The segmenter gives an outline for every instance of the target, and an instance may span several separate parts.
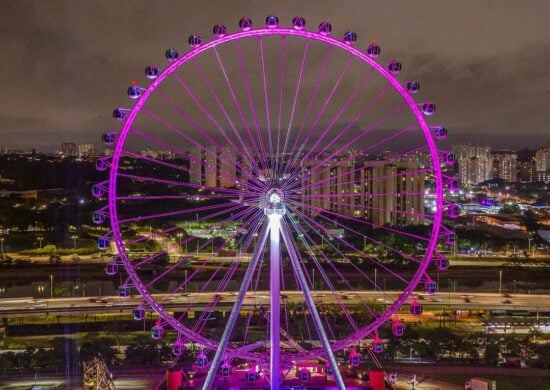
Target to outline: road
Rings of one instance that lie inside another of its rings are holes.
[[[154,238],[162,248],[166,249],[170,258],[173,261],[182,257],[191,256],[199,260],[207,260],[211,263],[217,263],[229,260],[234,260],[236,257],[221,257],[214,253],[201,252],[197,253],[193,251],[185,252],[180,252],[179,246],[173,239],[162,236],[155,236]],[[510,258],[503,255],[496,255],[489,257],[482,257],[461,255],[450,259],[450,266],[498,267],[506,265]],[[105,263],[109,261],[113,258],[114,254],[98,253],[91,255],[79,255],[79,263],[84,264],[92,264]],[[49,255],[22,255],[18,253],[7,253],[8,256],[14,259],[29,259],[34,263],[41,264],[49,262]],[[550,261],[550,256],[546,255],[540,255],[527,258],[521,258],[518,260],[526,265],[532,266],[537,263]],[[128,254],[133,258],[149,256],[155,253],[138,252]],[[74,263],[70,255],[63,255],[61,258],[63,263]],[[239,257],[242,262],[248,262],[251,255],[250,253],[244,253]],[[203,248],[204,252],[210,248]]]
[[[135,307],[142,302],[141,296],[134,296],[123,298],[116,296],[106,296],[102,297],[80,297],[45,299],[22,298],[0,299],[0,317],[7,316],[21,316],[51,314],[67,315],[79,313],[90,314],[123,311],[128,311]],[[415,294],[415,299],[426,308],[440,308],[472,310],[479,309],[496,309],[546,311],[550,311],[550,299],[549,295],[521,294],[505,297],[499,294],[483,293],[453,293],[441,292],[433,295],[421,294]],[[220,295],[219,309],[230,309],[236,296],[237,292],[227,292],[220,294],[206,292],[176,295],[158,294],[154,296],[157,300],[163,302],[166,309],[176,311],[186,309],[189,303],[196,310],[202,310],[207,304],[213,300],[215,295]],[[313,295],[315,300],[320,303],[336,304],[338,299],[348,305],[365,303],[382,305],[393,303],[400,293],[396,291],[386,293],[373,291],[339,292],[336,296],[328,291],[315,291]],[[269,291],[259,291],[247,295],[243,306],[269,305]],[[283,291],[281,296],[286,297],[288,303],[300,303],[304,300],[300,291]]]

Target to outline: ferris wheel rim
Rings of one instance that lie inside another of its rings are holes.
[[[346,51],[370,66],[386,79],[401,96],[415,118],[422,131],[432,159],[432,167],[435,178],[436,209],[429,241],[424,256],[415,273],[402,293],[389,308],[373,321],[342,339],[331,343],[335,351],[345,348],[372,333],[391,318],[412,294],[414,290],[425,276],[428,267],[435,252],[440,232],[444,204],[443,197],[443,182],[438,150],[428,125],[417,103],[395,77],[379,63],[353,46],[329,36],[312,31],[280,28],[260,28],[236,32],[215,39],[189,51],[168,66],[143,92],[126,118],[113,154],[109,178],[108,203],[113,239],[127,273],[148,306],[156,312],[171,327],[187,337],[212,349],[216,348],[219,342],[212,340],[194,332],[172,317],[161,304],[157,302],[147,287],[143,285],[127,254],[120,230],[117,211],[116,193],[119,163],[125,142],[135,119],[148,99],[167,78],[184,64],[204,52],[226,43],[246,38],[261,38],[267,36],[294,36],[319,41]],[[305,358],[322,355],[322,350],[312,350],[302,354],[298,353],[291,355]],[[257,353],[247,353],[238,356],[258,357]],[[239,349],[229,347],[228,355]]]

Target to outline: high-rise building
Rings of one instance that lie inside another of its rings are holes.
[[[533,159],[525,161],[518,161],[518,167],[517,174],[519,182],[527,183],[536,181],[536,177],[535,164]]]
[[[535,155],[535,161],[536,171],[538,172],[549,171],[550,169],[550,147],[546,147],[538,149]]]
[[[508,182],[517,182],[517,173],[518,169],[517,160],[517,154],[513,152],[507,151],[500,151],[498,152],[493,152],[493,178],[497,178],[502,179]]]
[[[424,223],[424,191],[425,177],[424,172],[418,172],[419,164],[412,162],[402,162],[386,163],[379,161],[365,161],[355,162],[349,159],[334,161],[319,167],[314,160],[305,165],[304,188],[307,188],[302,195],[302,202],[310,206],[314,214],[318,214],[324,209],[340,214],[367,220],[379,226],[388,224],[394,226],[419,225]]]
[[[78,154],[78,149],[76,144],[72,142],[67,142],[69,143],[62,143],[61,147],[62,155],[66,157],[76,157]]]
[[[489,146],[469,145],[456,145],[453,150],[458,162],[458,177],[462,185],[473,185],[492,179],[493,167],[493,159],[491,155],[491,149]]]
[[[77,146],[78,156],[81,157],[87,157],[94,156],[95,154],[95,148],[93,144],[80,144]]]
[[[358,180],[359,184],[356,188],[360,194],[354,214],[372,222],[376,225],[389,224],[395,226],[420,225],[424,223],[424,189],[425,177],[423,172],[418,172],[418,164],[398,162],[385,164],[381,166],[373,166],[367,162],[361,171]]]
[[[203,148],[193,147],[189,153],[190,167],[190,182],[200,186],[224,188],[233,187],[237,185],[237,160],[234,152],[227,148]]]
[[[535,164],[535,180],[537,181],[550,182],[550,146],[549,146],[538,149],[536,153],[534,158]]]

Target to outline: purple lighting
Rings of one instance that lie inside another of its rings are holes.
[[[148,87],[130,86],[127,91],[134,104],[132,109],[116,108],[112,116],[122,124],[120,132],[107,132],[103,137],[106,146],[113,146],[112,156],[98,159],[96,166],[99,171],[109,171],[109,180],[93,187],[93,195],[98,198],[108,195],[108,205],[92,214],[94,223],[109,221],[112,230],[97,241],[101,250],[116,249],[117,257],[105,266],[108,275],[128,274],[120,283],[119,296],[126,297],[137,289],[143,300],[132,312],[136,321],[145,319],[145,310],[157,313],[159,320],[150,330],[155,340],[173,338],[172,350],[176,358],[184,353],[184,341],[201,346],[194,363],[207,374],[203,389],[209,388],[219,376],[231,376],[233,359],[242,359],[270,370],[250,368],[245,377],[261,386],[269,375],[272,390],[281,387],[280,362],[321,358],[329,362],[338,389],[345,388],[334,353],[354,346],[367,337],[375,354],[384,351],[377,329],[388,325],[396,336],[404,335],[405,325],[394,316],[408,302],[411,315],[422,315],[422,306],[410,298],[417,287],[432,295],[438,288],[426,273],[432,261],[440,271],[448,268],[448,260],[436,253],[437,244],[453,244],[455,238],[440,232],[444,212],[453,219],[461,214],[458,206],[444,201],[444,188],[456,192],[455,180],[442,175],[441,162],[454,163],[454,155],[439,151],[435,141],[447,137],[446,127],[429,125],[425,118],[435,113],[435,103],[417,103],[412,96],[421,90],[419,82],[397,80],[403,65],[393,59],[386,67],[375,60],[382,51],[374,41],[366,50],[356,48],[357,35],[349,30],[341,39],[331,38],[332,26],[327,22],[320,23],[317,31],[306,31],[303,17],[295,17],[288,28],[280,27],[278,17],[271,15],[265,19],[265,28],[253,28],[251,19],[240,19],[238,32],[228,33],[225,25],[215,25],[211,42],[192,34],[187,41],[192,48],[180,55],[175,49],[166,50],[167,69],[148,66],[144,72],[151,81]],[[386,289],[379,272],[401,293],[381,310],[357,291],[379,292]],[[225,316],[223,333],[212,335],[206,331],[213,315],[230,299],[234,308]],[[302,304],[304,348],[291,322],[287,303]],[[340,312],[345,331],[334,328],[334,318],[318,301],[316,294],[328,295]],[[433,214],[424,210],[425,183],[430,179],[429,195],[435,194]],[[132,251],[150,241],[159,247],[137,259]],[[367,319],[358,317],[347,294],[355,294],[354,302],[364,308]],[[186,293],[177,314],[168,302]],[[361,364],[361,356],[354,349],[349,356],[352,367]],[[345,276],[351,270],[363,281],[360,288]],[[254,333],[255,322],[270,330],[262,337]],[[408,263],[415,272],[404,273],[397,262]],[[248,300],[254,296],[259,302],[252,310]],[[144,277],[147,268],[153,265],[156,273]],[[427,226],[423,234],[408,226]],[[160,285],[166,288],[161,299],[157,293]],[[381,79],[382,87],[371,81]]]

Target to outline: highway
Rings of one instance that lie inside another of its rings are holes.
[[[45,299],[22,298],[0,299],[0,317],[14,317],[34,315],[55,314],[60,315],[106,313],[112,312],[129,311],[142,302],[141,296],[134,296],[122,298],[116,296],[90,297],[80,297]],[[457,293],[440,292],[433,295],[421,294],[415,294],[415,299],[426,308],[440,309],[444,308],[454,310],[498,309],[539,311],[543,312],[550,311],[550,295],[524,294],[502,295],[494,293]],[[165,308],[171,311],[184,311],[190,303],[194,310],[201,310],[219,294],[220,300],[217,306],[217,310],[227,310],[231,308],[237,293],[233,292],[227,292],[220,294],[206,292],[175,295],[159,294],[154,296],[157,300],[163,302]],[[391,291],[386,293],[373,291],[339,292],[336,296],[328,291],[315,291],[313,295],[316,302],[334,304],[339,301],[348,305],[352,305],[366,303],[370,305],[392,304],[401,292]],[[269,305],[269,291],[259,291],[247,295],[244,304],[244,308],[260,305]],[[302,303],[303,299],[301,292],[295,291],[282,291],[281,296],[290,303]]]

